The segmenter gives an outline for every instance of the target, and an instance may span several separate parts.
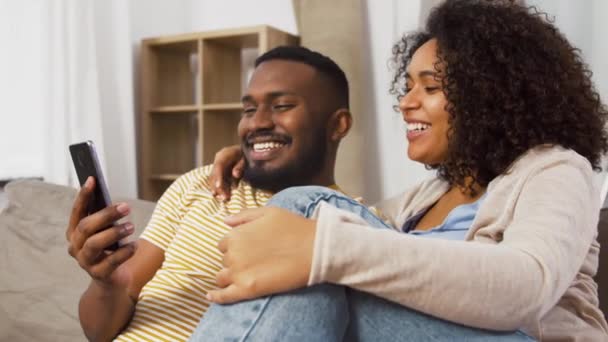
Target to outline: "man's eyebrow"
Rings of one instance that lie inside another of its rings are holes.
[[[274,91],[276,92],[272,92],[265,94],[264,98],[272,99],[283,96],[297,96],[297,94],[293,92],[283,91]],[[255,102],[253,96],[249,95],[245,95],[241,98],[241,102]]]

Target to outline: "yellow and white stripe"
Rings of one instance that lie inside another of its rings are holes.
[[[122,334],[117,337],[116,341],[187,341],[210,304],[205,299],[207,291],[216,287],[215,276],[221,267],[221,255],[217,249],[218,242],[231,228],[223,223],[223,219],[244,209],[263,206],[272,194],[253,188],[242,180],[237,187],[233,188],[230,201],[225,203],[216,200],[209,191],[208,180],[211,168],[207,166],[187,173],[174,182],[159,201],[151,220],[141,237],[165,250],[165,259],[161,268],[141,291],[132,321]]]

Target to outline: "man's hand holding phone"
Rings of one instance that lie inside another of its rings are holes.
[[[109,251],[108,248],[134,232],[134,227],[132,223],[114,224],[119,220],[129,214],[131,208],[125,203],[113,204],[88,216],[88,207],[96,185],[94,177],[89,177],[81,188],[74,202],[66,234],[69,246],[68,253],[77,260],[79,264],[95,281],[104,286],[114,286],[125,287],[129,285],[131,274],[125,270],[121,272],[120,266],[126,261],[133,256],[136,246],[134,242],[124,244],[115,251]]]

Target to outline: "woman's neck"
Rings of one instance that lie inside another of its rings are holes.
[[[477,183],[473,183],[473,179],[471,177],[467,177],[464,182],[464,186],[460,185],[452,185],[448,192],[444,196],[450,197],[458,202],[465,203],[471,203],[477,201],[485,193],[486,187],[481,186]]]

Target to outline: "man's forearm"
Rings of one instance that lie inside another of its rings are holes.
[[[80,322],[85,334],[90,341],[109,341],[120,333],[120,332],[130,320],[133,314],[135,306],[134,300],[129,296],[126,289],[119,289],[103,286],[93,280],[82,296],[79,305],[79,310]]]

